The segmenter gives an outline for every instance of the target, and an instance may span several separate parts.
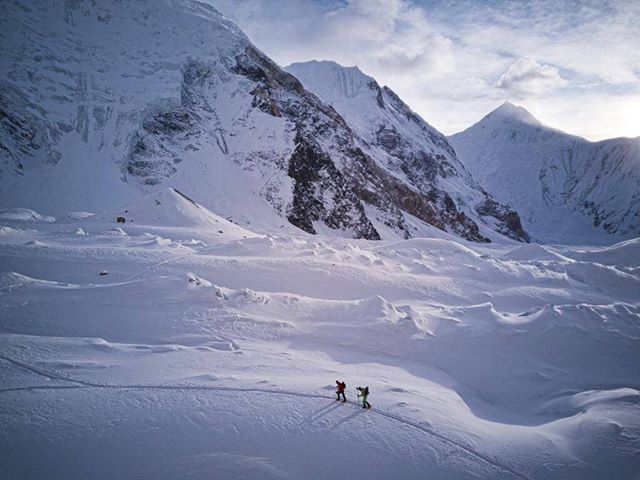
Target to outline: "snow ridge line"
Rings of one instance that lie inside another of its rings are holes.
[[[48,373],[44,371],[0,354],[0,358],[17,366],[50,379],[67,381],[77,384],[72,386],[41,386],[17,387],[0,390],[1,393],[30,390],[91,388],[114,389],[161,390],[177,391],[181,390],[212,391],[247,393],[257,393],[323,399],[331,398],[324,395],[318,394],[304,393],[293,391],[251,387],[236,387],[193,385],[147,385],[141,384],[119,385],[97,383],[75,379],[54,373]],[[369,412],[412,427],[464,451],[468,454],[495,468],[505,471],[518,478],[525,480],[531,479],[507,466],[494,460],[490,457],[463,443],[450,438],[434,430],[384,410],[376,409]]]

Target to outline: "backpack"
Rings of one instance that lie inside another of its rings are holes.
[[[369,388],[367,385],[362,391],[363,395],[368,395],[369,393]]]

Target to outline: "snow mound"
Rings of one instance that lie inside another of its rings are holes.
[[[60,287],[60,286],[67,287],[72,286],[72,284],[55,282],[56,281],[44,280],[36,278],[13,271],[9,271],[0,273],[0,290],[5,289],[9,289],[24,286],[29,286]]]
[[[215,214],[176,189],[168,188],[143,197],[114,211],[101,214],[95,217],[99,221],[117,222],[118,217],[123,217],[125,225],[162,227],[194,229],[222,235],[227,239],[235,239],[257,237],[255,233],[238,226]]]
[[[10,227],[6,226],[1,226],[0,224],[0,237],[3,236],[8,235],[14,232],[16,232],[16,230]]]
[[[187,273],[187,279],[190,288],[211,287],[213,286],[213,284],[207,280],[200,277],[199,277],[191,272]]]
[[[573,396],[571,403],[577,408],[586,408],[589,406],[599,404],[606,404],[613,401],[627,401],[636,403],[640,403],[640,391],[632,388],[621,388],[607,391],[596,391],[596,390],[581,392]]]
[[[80,220],[89,218],[95,215],[91,212],[81,211],[71,211],[66,214],[67,217],[74,220]]]
[[[575,259],[592,261],[606,265],[612,265],[616,266],[623,265],[630,267],[636,267],[640,266],[640,238],[635,238],[630,240],[624,241],[613,245],[609,247],[594,249],[575,249],[566,252],[567,256]]]
[[[107,235],[112,236],[127,237],[128,235],[122,228],[118,227],[111,229],[108,233],[107,231]]]
[[[404,316],[388,301],[380,295],[374,295],[374,296],[367,298],[358,301],[356,305],[350,313],[354,316],[367,319],[373,319],[396,320]]]
[[[572,261],[569,258],[559,254],[547,247],[537,244],[527,244],[520,246],[501,256],[501,260],[528,261]]]
[[[419,238],[390,243],[378,249],[382,251],[386,250],[398,252],[404,256],[408,256],[414,258],[421,257],[424,255],[436,254],[441,255],[454,255],[457,257],[481,258],[481,254],[462,244],[452,240],[432,238]]]
[[[33,210],[24,208],[15,208],[13,209],[0,209],[0,220],[18,221],[31,222],[43,222],[50,223],[55,222],[55,218],[51,216],[43,215]]]
[[[257,292],[249,288],[245,288],[237,290],[234,290],[220,287],[216,287],[216,296],[218,297],[232,302],[232,304],[237,306],[255,304],[264,304],[270,301],[270,294]]]
[[[231,256],[238,255],[249,255],[270,254],[276,251],[276,244],[273,239],[273,238],[267,235],[267,236],[244,238],[232,241],[217,250],[213,250],[220,255],[227,255]]]

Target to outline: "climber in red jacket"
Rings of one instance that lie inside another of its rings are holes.
[[[341,382],[337,380],[336,381],[336,385],[337,385],[336,389],[337,397],[336,401],[340,400],[340,395],[342,395],[343,401],[344,402],[346,402],[346,398],[345,394],[346,384],[345,382]]]

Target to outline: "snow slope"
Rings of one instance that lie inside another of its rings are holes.
[[[321,236],[257,235],[217,217],[173,190],[165,190],[106,213],[68,216],[54,222],[26,222],[20,219],[2,219],[0,242],[0,469],[7,478],[124,479],[179,478],[202,479],[321,479],[347,475],[373,479],[466,478],[635,479],[640,468],[640,296],[640,241],[636,239],[609,247],[562,247],[464,242],[445,235],[439,238],[375,242]],[[370,385],[373,410],[363,411],[356,403],[355,386]],[[336,403],[333,392],[336,378],[346,380],[348,404]],[[124,224],[115,222],[119,214],[130,215]]]
[[[524,109],[507,102],[465,131],[454,135],[450,139],[461,160],[476,179],[500,201],[509,203],[520,213],[525,229],[541,242],[613,243],[640,235],[640,139],[617,138],[594,143],[545,126]]]
[[[157,231],[162,234],[173,232],[171,236],[183,237],[190,232],[197,236],[205,235],[209,238],[214,237],[215,241],[253,238],[259,235],[234,224],[208,210],[177,190],[170,188],[152,193],[109,212],[103,212],[97,215],[88,217],[88,224],[101,223],[109,223],[120,218],[124,219],[122,226],[126,225],[129,230],[139,233],[147,231]]]

